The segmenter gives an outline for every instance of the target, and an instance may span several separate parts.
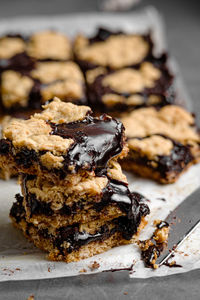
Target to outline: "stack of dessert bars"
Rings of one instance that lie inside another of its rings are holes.
[[[50,260],[60,260],[68,262],[80,260],[105,251],[115,246],[133,242],[140,230],[145,224],[145,217],[149,212],[144,197],[137,193],[131,193],[125,176],[122,172],[117,160],[127,155],[127,146],[125,141],[124,130],[122,123],[106,115],[94,118],[90,108],[86,106],[79,106],[69,103],[65,103],[56,98],[46,105],[41,113],[37,113],[27,120],[13,119],[3,131],[3,138],[0,142],[0,163],[2,167],[5,163],[13,171],[20,173],[21,194],[16,194],[16,200],[11,209],[10,216],[15,226],[21,229],[25,236],[38,247],[48,252]]]
[[[47,251],[51,260],[74,261],[100,253],[115,246],[132,242],[145,223],[144,217],[150,212],[143,197],[136,193],[131,193],[121,167],[141,176],[153,179],[161,183],[173,183],[190,166],[200,160],[200,136],[193,115],[181,107],[176,105],[177,98],[174,90],[174,77],[168,69],[167,55],[163,53],[159,57],[154,54],[154,45],[150,34],[133,34],[99,28],[98,32],[92,37],[77,35],[73,43],[63,34],[53,31],[38,32],[28,37],[17,35],[7,35],[0,38],[0,100],[2,113],[10,116],[4,119],[3,138],[0,142],[0,169],[6,178],[20,173],[22,195],[17,195],[10,214],[14,224],[22,230],[26,237],[38,247]],[[90,107],[81,105],[89,105],[94,111],[96,118],[92,115]],[[55,96],[59,97],[63,102],[57,99],[51,100]],[[101,113],[109,113],[110,117]]]

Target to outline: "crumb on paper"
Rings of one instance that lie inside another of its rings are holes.
[[[95,261],[89,266],[90,270],[94,270],[99,268],[100,266],[100,264]]]
[[[87,273],[87,270],[83,268],[83,269],[80,270],[79,273]]]
[[[124,295],[128,295],[128,292],[124,292]]]
[[[27,299],[28,300],[34,300],[35,299],[34,295],[30,295]]]

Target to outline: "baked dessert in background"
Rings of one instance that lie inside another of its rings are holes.
[[[58,32],[49,30],[35,33],[28,37],[24,37],[20,35],[8,35],[0,38],[0,97],[1,107],[3,114],[7,113],[12,114],[16,112],[30,111],[34,109],[41,109],[41,105],[55,96],[60,97],[63,101],[70,102],[77,104],[87,104],[86,96],[85,81],[82,73],[78,65],[72,61],[72,52],[71,41],[64,35]]]
[[[152,61],[147,61],[143,62],[136,68],[127,67],[119,70],[109,71],[105,67],[100,67],[86,71],[86,81],[88,88],[88,96],[92,109],[104,112],[108,112],[119,116],[123,111],[127,112],[137,108],[151,106],[160,107],[169,104],[173,104],[175,100],[175,96],[173,84],[173,76],[169,71],[166,64],[167,60],[166,55],[162,55],[160,58],[152,59]]]
[[[131,171],[143,177],[154,179],[162,183],[174,183],[184,171],[193,164],[197,163],[200,158],[200,138],[199,131],[196,125],[194,116],[183,108],[173,105],[169,105],[160,109],[152,108],[142,108],[134,111],[129,114],[125,114],[121,119],[126,129],[126,133],[129,150],[128,156],[122,160],[122,167],[127,170]]]
[[[77,104],[86,104],[87,102],[85,92],[85,85],[84,78],[81,71],[77,65],[73,61],[63,62],[37,62],[32,70],[25,74],[19,71],[9,70],[2,72],[1,77],[1,102],[3,110],[11,113],[14,111],[19,111],[36,109],[40,109],[42,104],[51,99],[55,96],[59,96],[63,101],[70,102]]]
[[[131,193],[125,176],[122,172],[117,160],[124,157],[127,153],[127,146],[125,141],[124,128],[120,122],[106,115],[93,118],[91,109],[86,106],[77,106],[71,103],[65,103],[56,98],[51,102],[45,105],[42,112],[34,115],[28,120],[11,120],[3,131],[3,138],[0,142],[0,167],[8,166],[11,171],[15,170],[20,174],[22,196],[17,194],[17,202],[13,204],[10,215],[14,224],[23,231],[24,235],[38,247],[48,252],[51,260],[62,260],[67,262],[76,261],[105,251],[115,246],[133,242],[140,230],[146,223],[145,216],[149,213],[149,209],[145,202],[145,198],[137,193]]]
[[[77,62],[85,73],[88,70],[93,69],[97,67],[104,67],[110,70],[114,70],[119,69],[126,67],[132,67],[137,66],[144,61],[152,58],[153,43],[149,34],[146,35],[132,34],[125,33],[121,31],[115,31],[115,32],[105,28],[98,28],[97,33],[92,37],[87,37],[83,35],[79,35],[75,38],[73,50],[74,50],[74,57]]]

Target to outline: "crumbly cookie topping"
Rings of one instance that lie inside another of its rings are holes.
[[[39,79],[42,83],[47,84],[57,80],[69,80],[74,81],[80,84],[84,79],[80,69],[76,63],[69,61],[71,62],[41,62],[37,64],[35,69],[31,72],[31,76],[36,79]]]
[[[74,100],[81,99],[83,96],[83,88],[80,82],[76,81],[75,82],[73,78],[69,78],[69,79],[61,81],[58,81],[51,84],[43,87],[41,91],[42,99],[43,102],[45,102],[50,99],[51,99],[55,96],[58,97],[64,101],[65,100],[69,100],[69,99],[73,101]]]
[[[71,103],[65,103],[61,101],[56,97],[55,97],[53,101],[43,106],[44,110],[39,114],[34,114],[34,118],[46,120],[50,121],[54,123],[62,123],[67,122],[65,123],[73,122],[84,119],[85,117],[92,110],[87,106],[78,106]]]
[[[71,139],[65,139],[59,136],[55,135],[50,135],[52,128],[46,121],[49,121],[57,123],[67,122],[71,122],[83,119],[88,111],[90,111],[90,108],[85,106],[76,106],[70,103],[62,103],[59,99],[55,98],[52,102],[44,106],[44,111],[39,114],[35,114],[28,120],[20,120],[13,119],[8,125],[4,127],[3,134],[4,138],[10,139],[15,147],[26,147],[29,149],[33,149],[36,151],[44,150],[51,151],[55,155],[59,155],[62,153],[66,153],[67,150],[74,141]],[[52,164],[56,164],[55,157]],[[46,157],[47,156],[43,157],[43,161],[45,161]],[[61,162],[59,159],[59,163]]]
[[[160,79],[161,74],[160,70],[154,67],[151,63],[145,62],[145,64],[144,62],[139,70],[128,68],[127,68],[117,71],[105,77],[102,82],[103,86],[108,86],[111,88],[115,91],[122,93],[136,93],[141,91],[145,88],[152,88],[154,85],[156,80]]]
[[[3,131],[3,136],[11,140],[13,144],[16,148],[21,147],[26,147],[29,149],[34,149],[35,151],[39,151],[46,150],[51,151],[55,154],[60,154],[64,152],[65,153],[70,146],[74,141],[71,139],[64,139],[58,136],[54,135],[50,135],[51,130],[51,126],[47,124],[44,120],[38,120],[33,117],[28,120],[15,120],[11,121],[7,127]]]
[[[66,36],[60,33],[52,31],[41,31],[43,32],[39,32],[32,35],[29,42],[27,46],[27,53],[31,56],[37,59],[51,59],[66,60],[71,58],[71,46],[70,42]]]
[[[162,134],[167,136],[171,138],[184,144],[189,144],[193,142],[200,142],[200,138],[194,126],[195,122],[194,117],[188,112],[182,108],[174,105],[169,105],[164,107],[158,111],[154,108],[145,108],[133,111],[128,115],[124,115],[121,120],[124,125],[126,129],[126,134],[128,138],[135,137],[145,137],[154,134]]]
[[[108,66],[114,69],[120,68],[131,65],[136,64],[142,61],[147,54],[149,50],[149,46],[147,42],[140,36],[134,35],[130,35],[120,34],[111,36],[103,42],[97,42],[90,45],[88,40],[84,37],[80,35],[76,38],[75,43],[75,52],[79,59],[88,61],[101,66]]]
[[[1,90],[2,100],[4,107],[9,108],[13,106],[14,105],[18,104],[23,107],[27,106],[28,100],[29,98],[29,94],[34,84],[33,80],[26,76],[24,76],[17,72],[13,71],[6,71],[2,73],[2,81]]]
[[[5,37],[0,39],[0,59],[8,59],[19,53],[20,53],[24,52],[25,48],[25,42],[21,39],[16,37],[16,38],[9,37]]]
[[[145,138],[141,140],[137,139],[133,139],[135,138],[129,140],[129,148],[132,150],[134,150],[143,154],[149,158],[150,159],[152,159],[156,157],[154,156],[161,155],[169,155],[171,151],[173,148],[173,143],[169,140],[162,137],[161,136],[153,135],[153,136]]]

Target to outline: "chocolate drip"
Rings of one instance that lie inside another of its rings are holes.
[[[70,123],[56,124],[50,123],[52,130],[51,134],[60,136],[63,138],[70,138],[74,140],[73,144],[65,156],[65,166],[67,167],[71,165],[75,166],[76,171],[81,168],[88,170],[95,170],[97,174],[103,170],[106,166],[109,160],[120,153],[123,148],[123,132],[124,128],[122,124],[116,120],[104,115],[98,118],[94,118],[90,116],[86,117],[84,120]]]

